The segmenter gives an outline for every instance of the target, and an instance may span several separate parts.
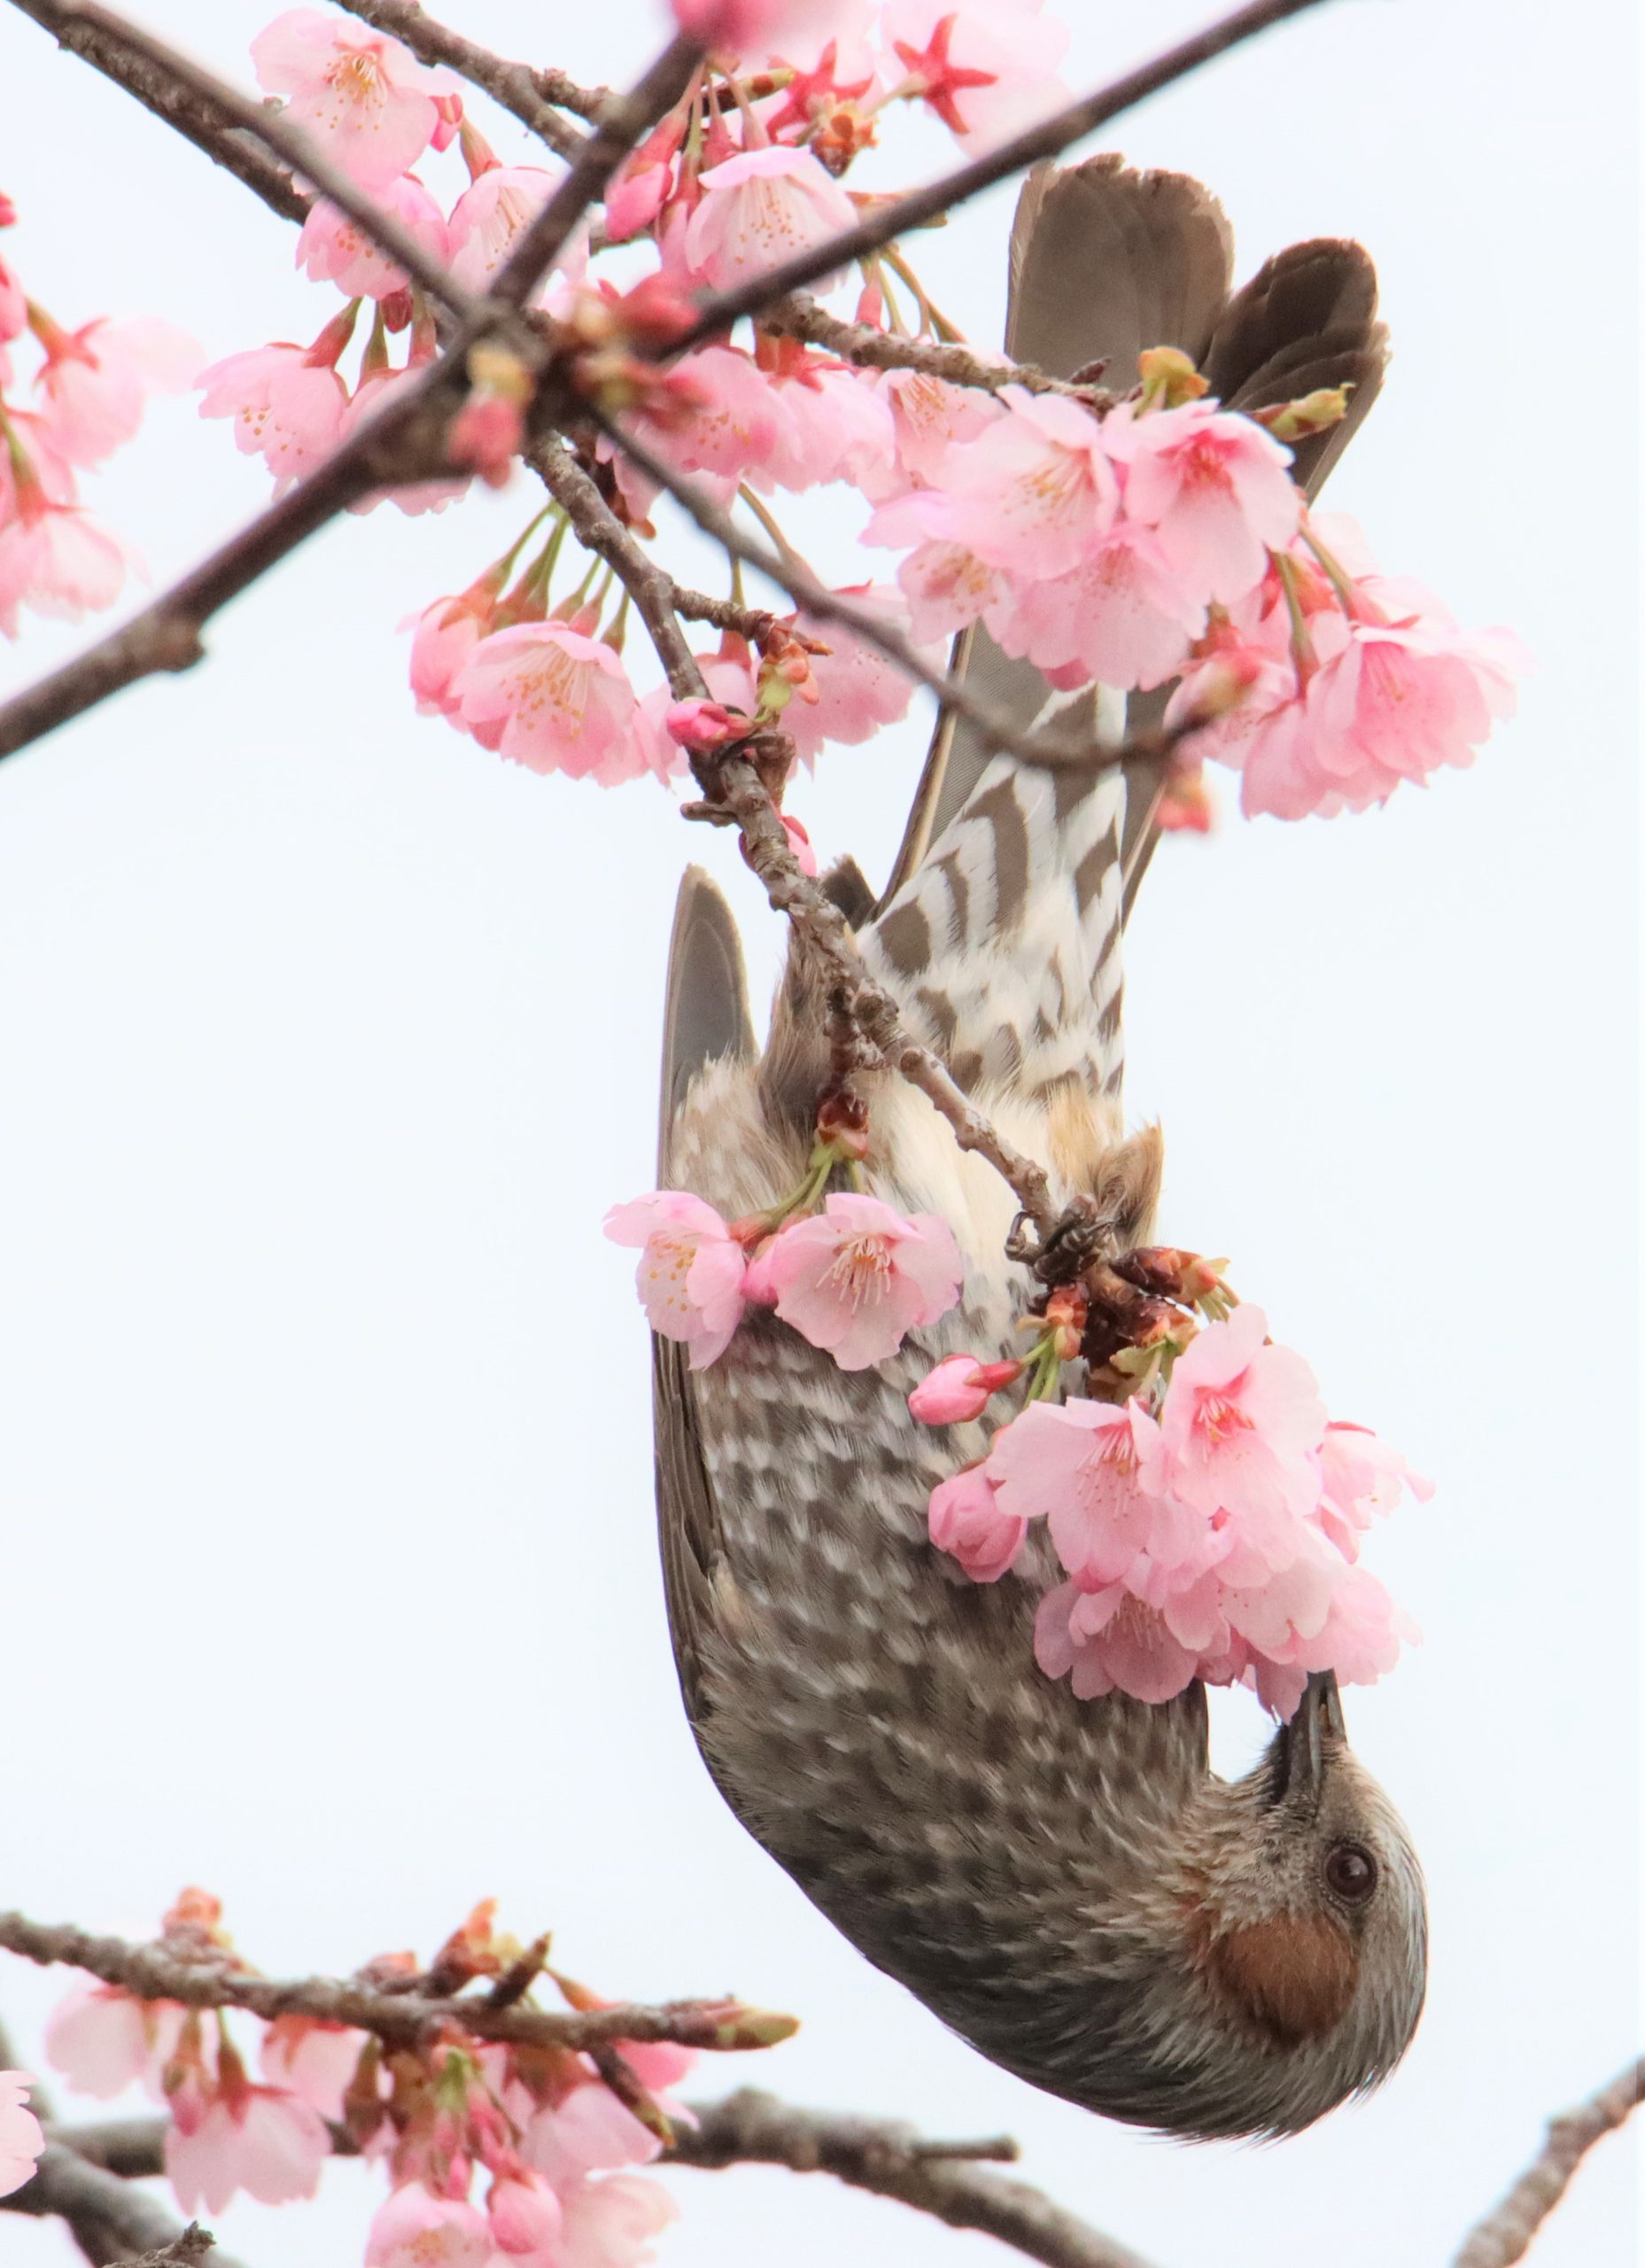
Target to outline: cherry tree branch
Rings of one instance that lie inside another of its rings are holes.
[[[465,317],[473,312],[474,302],[452,279],[444,264],[429,253],[396,216],[383,210],[304,130],[279,113],[241,93],[159,39],[92,0],[13,0],[13,4],[43,23],[84,26],[108,47],[121,49],[202,105],[268,145],[355,222],[438,302]]]
[[[30,2181],[0,2199],[0,2210],[63,2219],[86,2260],[97,2268],[114,2263],[130,2264],[130,2268],[196,2268],[209,2256],[213,2268],[238,2268],[238,2263],[215,2248],[214,2241],[194,2223],[184,2228],[156,2199],[55,2138],[49,2140]],[[153,2161],[144,2171],[161,2171],[159,2140],[164,2123],[157,2120]]]
[[[241,128],[224,128],[219,109],[198,98],[170,73],[100,27],[70,0],[12,0],[12,4],[55,36],[60,48],[73,53],[120,87],[256,194],[278,216],[301,223],[313,199],[295,184],[292,175]]]
[[[824,2172],[855,2188],[900,2202],[956,2227],[986,2233],[1049,2268],[1149,2268],[1138,2255],[1064,2210],[1034,2186],[989,2170],[983,2160],[1015,2160],[1018,2146],[1007,2136],[961,2141],[929,2140],[903,2122],[798,2108],[760,2091],[743,2089],[718,2101],[690,2105],[695,2124],[679,2123],[661,2162],[718,2171],[745,2163],[780,2165],[800,2173]],[[113,2176],[144,2177],[160,2170],[164,2119],[113,2120],[53,2130],[53,2143],[78,2151]],[[337,2155],[351,2155],[354,2148],[345,2129],[332,2129]]]
[[[993,392],[1010,384],[1031,392],[1065,395],[1098,412],[1112,407],[1117,397],[1099,388],[1053,377],[1034,365],[981,355],[967,345],[913,338],[835,317],[806,294],[797,293],[761,312],[761,330],[822,347],[842,360],[866,369],[919,370],[953,384]]]
[[[744,2007],[734,2000],[685,2000],[657,2006],[617,2006],[593,2010],[545,2010],[415,1989],[392,1991],[362,1977],[276,1979],[235,1969],[221,1958],[164,1941],[144,1944],[89,1933],[72,1925],[43,1925],[13,1912],[0,1914],[0,1946],[43,1966],[71,1965],[147,2000],[168,2000],[201,2008],[242,2008],[267,2021],[292,2013],[368,2031],[386,2043],[415,2046],[443,2025],[454,2023],[475,2038],[587,2050],[609,2042],[668,2043],[728,2053],[772,2045],[798,2029],[792,2017]]]
[[[1525,2256],[1543,2222],[1559,2203],[1584,2157],[1605,2136],[1621,2127],[1639,2106],[1645,2091],[1645,2059],[1641,2057],[1587,2101],[1550,2120],[1543,2150],[1494,2210],[1471,2231],[1455,2259],[1454,2268],[1508,2268]]]
[[[540,71],[522,62],[507,59],[430,16],[416,0],[336,0],[345,12],[402,42],[423,63],[452,68],[485,93],[561,156],[574,156],[585,137],[557,113],[563,107],[588,120],[595,118],[609,97],[609,89],[584,89],[560,72]]]
[[[671,353],[683,352],[720,334],[743,316],[759,315],[776,301],[880,249],[906,231],[931,223],[988,187],[1042,159],[1050,158],[1162,89],[1272,26],[1319,4],[1319,0],[1247,0],[1247,4],[1135,70],[1008,140],[985,157],[961,167],[918,190],[873,207],[860,223],[736,288],[708,299],[695,325],[670,348]]]

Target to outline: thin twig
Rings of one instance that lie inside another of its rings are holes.
[[[897,2200],[956,2227],[985,2233],[1050,2268],[1148,2268],[1139,2255],[1075,2218],[1028,2185],[955,2158],[941,2146],[922,2145],[913,2131],[898,2123],[799,2109],[753,2090],[742,2090],[720,2103],[698,2106],[695,2129],[681,2128],[667,2157],[679,2164],[713,2169],[751,2161],[785,2165],[799,2172],[826,2171],[851,2186]]]
[[[794,2019],[746,2008],[734,2001],[683,2001],[657,2006],[617,2006],[589,2011],[547,2011],[518,2006],[493,2007],[483,1998],[385,1992],[366,1980],[320,1977],[279,1980],[234,1969],[221,1960],[192,1956],[165,1942],[141,1945],[65,1925],[43,1925],[14,1912],[0,1914],[0,1946],[41,1964],[74,1966],[144,2000],[171,2000],[194,2008],[244,2009],[268,2021],[291,2013],[358,2028],[392,2044],[416,2045],[443,2025],[454,2023],[478,2039],[585,2049],[605,2041],[667,2042],[724,2052],[772,2045],[797,2029]]]
[[[801,2173],[825,2172],[856,2188],[899,2201],[958,2228],[977,2229],[1051,2268],[1148,2268],[1137,2254],[1067,2213],[1036,2188],[987,2170],[983,2160],[1013,2162],[1017,2148],[1008,2136],[964,2141],[928,2140],[904,2123],[799,2109],[761,2092],[742,2089],[722,2101],[689,2105],[694,2123],[679,2122],[663,2161],[701,2170],[723,2170],[741,2163],[775,2163]],[[165,2124],[159,2117],[105,2121],[55,2130],[53,2142],[81,2151],[96,2164],[132,2178],[159,2170]],[[355,2148],[344,2128],[332,2128],[335,2154],[350,2155]]]
[[[337,0],[347,12],[402,42],[423,63],[450,67],[489,96],[561,156],[572,157],[582,144],[584,136],[561,118],[554,102],[539,88],[539,75],[526,64],[504,58],[430,16],[415,0]],[[560,102],[586,118],[593,115],[604,94],[577,88],[578,103]],[[574,83],[554,74],[556,82],[570,89]]]
[[[966,345],[917,338],[835,317],[806,294],[798,293],[764,310],[758,320],[764,331],[811,343],[856,366],[886,370],[903,369],[926,373],[953,384],[993,392],[1013,384],[1030,392],[1063,395],[1098,412],[1113,406],[1117,397],[1101,389],[1053,377],[1034,365],[981,355]]]
[[[1248,4],[1113,82],[1013,136],[987,156],[958,168],[925,187],[872,210],[859,225],[706,302],[694,327],[670,346],[671,353],[687,350],[720,334],[742,316],[758,315],[773,303],[879,249],[900,235],[935,221],[982,190],[1063,149],[1176,81],[1267,28],[1319,4],[1319,0],[1248,0]]]
[[[238,128],[225,128],[218,109],[198,99],[171,74],[86,19],[81,11],[59,0],[12,0],[12,4],[57,37],[59,47],[73,53],[120,87],[255,193],[277,216],[301,223],[314,199],[297,185],[290,171],[270,157],[262,144]]]
[[[193,2268],[209,2256],[213,2268],[239,2268],[236,2261],[215,2248],[213,2239],[191,2224],[186,2229],[148,2194],[55,2138],[49,2141],[28,2183],[0,2199],[0,2210],[63,2219],[87,2261],[100,2268],[114,2263],[143,2264],[143,2268]],[[159,2172],[164,2122],[153,2121],[156,2132],[152,2162],[144,2171]]]
[[[80,24],[141,60],[237,127],[256,136],[315,186],[441,305],[465,317],[473,313],[475,302],[454,283],[443,263],[427,251],[396,216],[383,210],[303,129],[275,110],[241,93],[160,40],[94,0],[13,0],[13,4],[50,28]]]
[[[1584,2157],[1603,2137],[1622,2126],[1638,2107],[1645,2092],[1645,2058],[1636,2061],[1591,2099],[1549,2121],[1544,2149],[1495,2209],[1471,2231],[1456,2256],[1453,2268],[1508,2268],[1524,2256],[1545,2219],[1559,2203]]]
[[[676,699],[702,698],[707,688],[676,616],[677,589],[671,576],[609,509],[593,479],[577,463],[559,439],[552,437],[533,445],[526,458],[566,514],[574,532],[586,549],[607,561],[617,573],[645,624]]]

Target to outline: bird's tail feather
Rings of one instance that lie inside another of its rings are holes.
[[[1003,1077],[1033,1092],[1052,1091],[1072,1076],[1089,1091],[1117,1096],[1122,1071],[1120,932],[1157,837],[1158,767],[1140,763],[1080,782],[1033,773],[996,751],[975,726],[949,716],[935,734],[891,882],[864,947],[872,965],[909,1000],[912,1016],[967,1085]],[[1339,384],[1352,387],[1347,417],[1297,449],[1293,470],[1312,496],[1376,398],[1386,354],[1371,261],[1358,245],[1328,239],[1278,253],[1230,300],[1231,231],[1210,192],[1182,175],[1134,172],[1109,155],[1067,170],[1040,167],[1025,184],[1013,235],[1007,345],[1012,354],[1065,377],[1100,361],[1119,387],[1131,383],[1141,351],[1176,345],[1199,362],[1220,400],[1250,410]],[[1053,716],[1113,739],[1157,721],[1168,694],[1054,695],[1032,664],[1005,656],[981,625],[957,640],[952,661],[985,703],[1024,731]]]

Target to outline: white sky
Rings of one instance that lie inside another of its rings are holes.
[[[1316,1367],[1334,1410],[1377,1426],[1440,1484],[1374,1540],[1371,1561],[1424,1624],[1427,1643],[1348,1713],[1358,1747],[1404,1809],[1429,1869],[1434,1931],[1431,2005],[1409,2059],[1381,2096],[1274,2150],[1167,2148],[1043,2098],[981,2061],[841,1941],[726,1813],[695,1759],[672,1684],[653,1546],[646,1346],[625,1262],[598,1234],[605,1206],[651,1184],[659,988],[676,874],[689,856],[729,878],[764,990],[778,942],[726,841],[684,830],[649,787],[612,795],[511,771],[409,706],[400,617],[472,578],[532,508],[524,485],[431,521],[384,511],[333,530],[231,611],[202,671],[138,689],[0,770],[2,1466],[8,1575],[7,1904],[143,1931],[184,1881],[215,1888],[247,1953],[268,1970],[340,1969],[385,1946],[431,1946],[482,1893],[608,1993],[735,1991],[806,2018],[793,2046],[704,2078],[916,2119],[932,2132],[1016,2132],[1027,2176],[1167,2267],[1439,2263],[1534,2148],[1541,2118],[1610,2075],[1637,2047],[1631,1381],[1632,711],[1617,664],[1636,626],[1623,533],[1634,348],[1626,322],[1631,10],[1517,0],[1329,5],[1145,107],[1107,144],[1212,183],[1239,229],[1243,272],[1290,238],[1353,232],[1375,251],[1398,356],[1386,393],[1332,486],[1391,568],[1431,580],[1469,623],[1511,623],[1537,657],[1520,719],[1464,774],[1356,822],[1243,826],[1160,853],[1132,931],[1130,1110],[1166,1123],[1168,1232],[1220,1254]],[[290,230],[9,9],[0,12],[0,180],[23,214],[6,251],[62,319],[159,310],[217,354],[320,328],[330,295],[293,276]],[[886,2203],[755,2170],[672,2177],[686,2210],[666,2262],[978,2264],[1004,2256]],[[264,478],[186,405],[170,405],[90,493],[167,579],[264,501]],[[656,42],[651,8],[451,0],[450,14],[507,50],[621,81]],[[838,752],[798,805],[821,843],[883,872],[925,732],[918,718],[870,750]],[[219,2233],[252,2264],[357,2258],[373,2180],[345,2165],[303,2214],[237,2205]],[[977,338],[997,336],[1008,200],[996,195],[918,249],[933,291]],[[1599,2268],[1630,2256],[1629,2146],[1612,2142],[1586,2171],[1537,2255],[1545,2268]],[[1088,85],[1210,12],[1168,0],[1145,11],[1081,7],[1070,80]],[[153,0],[153,25],[242,78],[266,0]],[[0,2003],[29,2055],[60,1983],[4,1963]],[[844,578],[856,515],[839,497],[795,524]],[[85,636],[32,624],[0,677],[21,684]],[[4,2218],[5,2260],[65,2258],[59,2233]],[[1236,1766],[1262,1736],[1253,1707],[1232,1697],[1219,1713]],[[907,165],[949,161],[934,132]]]

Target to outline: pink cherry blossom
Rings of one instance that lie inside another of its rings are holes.
[[[15,272],[4,260],[0,258],[0,343],[19,337],[27,326],[28,315],[27,295]]]
[[[328,341],[308,349],[284,341],[230,355],[199,373],[202,416],[233,418],[236,446],[242,453],[263,455],[275,478],[275,493],[278,497],[331,451],[340,439],[348,398]]]
[[[841,480],[868,493],[888,482],[894,456],[894,429],[885,397],[853,369],[804,353],[780,363],[771,373],[772,391],[787,413],[772,451],[762,466],[752,469],[756,483],[800,492]]]
[[[0,2070],[0,2196],[11,2195],[32,2178],[46,2141],[37,2116],[27,2108],[27,2092],[35,2083],[30,2075],[18,2070]]]
[[[515,245],[556,188],[559,176],[542,168],[529,167],[491,167],[477,177],[453,209],[448,226],[451,273],[460,286],[472,292],[484,291],[504,264]],[[579,265],[584,256],[580,249],[570,255],[573,265]]]
[[[806,40],[830,27],[832,19],[840,12],[838,0],[671,0],[679,30],[711,53],[728,58],[773,53],[785,43]]]
[[[912,634],[918,643],[928,643],[1014,604],[1014,594],[1005,575],[951,534],[953,512],[951,498],[938,490],[918,490],[881,506],[863,532],[867,544],[914,548],[898,569],[897,582],[909,605]]]
[[[1179,1571],[1209,1551],[1209,1522],[1176,1500],[1163,1484],[1165,1453],[1160,1425],[1138,1401],[1114,1405],[1081,1399],[1062,1405],[1036,1401],[993,1438],[987,1469],[1005,1510],[1028,1518],[1045,1515],[1061,1562],[1082,1589],[1095,1592],[1118,1583],[1138,1588],[1145,1566]]]
[[[812,672],[819,696],[815,703],[791,703],[782,716],[783,727],[792,736],[797,758],[811,767],[826,742],[858,746],[873,741],[881,730],[905,716],[915,687],[912,678],[876,648],[841,622],[800,612],[790,619],[800,633],[828,646],[829,652],[813,657]],[[859,585],[842,588],[839,594],[883,619],[888,628],[908,634],[909,610],[899,591],[881,586]]]
[[[492,2241],[501,2261],[520,2268],[562,2268],[561,2242],[563,2216],[557,2194],[547,2183],[522,2168],[517,2175],[493,2179],[487,2199],[487,2216]]]
[[[877,1199],[861,1194],[834,1193],[827,1198],[823,1214],[788,1223],[764,1248],[749,1272],[747,1296],[775,1305],[778,1316],[848,1371],[862,1370],[895,1354],[908,1331],[925,1327],[950,1310],[959,1296],[962,1263],[947,1223],[931,1214],[904,1216]]]
[[[1289,452],[1251,419],[1224,411],[1212,400],[1200,400],[1139,415],[1127,403],[1106,418],[1101,431],[1108,454],[1123,467],[1126,516],[1155,530],[1167,563],[1196,597],[1231,604],[1262,582],[1269,550],[1287,544],[1297,531],[1301,499],[1288,474]]]
[[[369,2226],[364,2256],[367,2268],[486,2268],[493,2256],[492,2233],[485,2217],[464,2199],[434,2196],[422,2183],[412,2182],[397,2188],[378,2209]]]
[[[623,2041],[615,2045],[642,2085],[656,2095],[674,2088],[695,2069],[701,2060],[701,2051],[670,2042],[640,2043]]]
[[[984,1584],[999,1580],[1014,1564],[1028,1533],[1028,1520],[1005,1510],[984,1467],[974,1466],[952,1476],[932,1489],[927,1519],[931,1543],[955,1558],[973,1581]]]
[[[127,554],[118,540],[76,507],[55,503],[36,492],[17,518],[0,527],[0,631],[15,635],[17,609],[25,605],[42,616],[74,622],[113,602],[126,577]]]
[[[1314,1509],[1320,1491],[1315,1456],[1327,1420],[1313,1374],[1302,1358],[1288,1348],[1267,1345],[1267,1317],[1261,1309],[1247,1303],[1203,1329],[1174,1364],[1160,1417],[1164,1486],[1183,1503],[1204,1514],[1226,1514],[1238,1525],[1226,1542],[1247,1541],[1276,1567],[1287,1564],[1291,1527]]]
[[[788,447],[789,412],[778,392],[749,357],[728,347],[710,346],[682,359],[632,422],[638,436],[678,472],[712,476],[701,484],[710,495],[728,502],[744,478],[760,486],[771,485],[768,468]],[[610,442],[603,442],[601,454],[614,459],[625,491],[639,509],[648,506],[656,492],[630,468]]]
[[[407,287],[409,278],[350,217],[325,200],[317,200],[307,215],[297,244],[296,261],[314,281],[331,281],[348,298],[384,299]],[[376,198],[437,260],[449,264],[451,250],[447,225],[438,205],[419,181],[407,175],[390,182],[376,191]]]
[[[686,263],[695,280],[725,291],[751,280],[856,225],[858,213],[847,194],[810,151],[778,146],[744,151],[701,174],[702,198],[691,216],[685,237]]]
[[[678,2217],[679,2209],[669,2193],[655,2181],[640,2176],[615,2173],[596,2180],[578,2182],[563,2191],[564,2268],[642,2268],[656,2256],[650,2241]],[[402,2264],[380,2263],[374,2268],[402,2268]],[[469,2268],[466,2262],[453,2268]]]
[[[1377,1514],[1385,1515],[1396,1506],[1407,1488],[1421,1502],[1428,1502],[1435,1492],[1433,1483],[1411,1470],[1406,1460],[1370,1430],[1334,1420],[1326,1426],[1319,1449],[1322,1489],[1317,1516],[1323,1531],[1349,1561],[1358,1557],[1358,1537]]]
[[[1071,95],[1056,71],[1067,45],[1066,25],[1042,13],[1041,0],[886,0],[882,35],[926,103],[966,148],[992,146],[1068,103]]]
[[[891,416],[896,468],[877,479],[873,475],[861,485],[872,501],[883,501],[908,488],[935,485],[941,480],[950,448],[969,441],[1005,414],[993,396],[976,388],[955,384],[928,373],[906,369],[860,376],[858,383],[877,387]]]
[[[1062,576],[1015,591],[1010,619],[989,618],[1007,652],[1023,654],[1050,675],[1068,672],[1118,688],[1152,688],[1178,673],[1207,622],[1207,603],[1191,594],[1167,558],[1156,532],[1128,518],[1121,518],[1100,537],[1090,556]]]
[[[1002,388],[997,399],[1006,414],[945,460],[942,484],[952,505],[947,532],[976,556],[1009,572],[1040,580],[1066,572],[1090,556],[1099,538],[1119,513],[1120,492],[1098,421],[1075,402],[1061,397],[1036,395],[1015,385]]]
[[[1315,742],[1315,771],[1326,781],[1326,795],[1356,809],[1385,799],[1402,780],[1419,780],[1445,765],[1465,766],[1497,718],[1511,713],[1514,703],[1511,673],[1518,656],[1512,641],[1488,634],[1470,639],[1433,616],[1399,622],[1356,620],[1347,644],[1309,680],[1306,708]]]
[[[479,641],[493,627],[502,578],[489,574],[460,595],[440,599],[400,625],[402,630],[415,623],[409,664],[410,682],[418,714],[456,717],[460,705],[452,689]]]
[[[980,1418],[993,1393],[1013,1383],[1022,1374],[1023,1364],[1012,1361],[983,1364],[969,1354],[945,1357],[908,1396],[909,1409],[918,1421],[933,1426],[967,1421]]]
[[[1243,1648],[1270,1660],[1290,1660],[1299,1640],[1316,1635],[1326,1621],[1335,1581],[1347,1571],[1317,1530],[1298,1523],[1287,1564],[1276,1569],[1253,1563],[1250,1574],[1230,1580],[1226,1563],[1188,1586],[1171,1589],[1156,1602],[1168,1628],[1181,1643],[1203,1655],[1215,1658]]]
[[[482,639],[450,687],[462,723],[483,745],[539,773],[560,772],[609,786],[640,775],[648,767],[644,746],[632,732],[639,706],[618,656],[604,642],[575,631],[561,621],[521,624]]]
[[[103,2100],[117,2096],[131,2085],[141,2082],[156,2099],[160,2097],[159,2071],[175,2050],[187,2012],[180,2004],[169,2001],[141,2002],[118,1987],[92,1984],[72,1991],[49,2017],[44,2036],[45,2052],[53,2067],[64,2074],[73,2090]]]
[[[463,82],[448,70],[420,65],[403,45],[361,25],[302,7],[278,15],[251,43],[259,84],[287,97],[286,115],[314,135],[334,161],[368,189],[382,188],[416,163],[441,123],[437,100],[460,97]]]
[[[559,2104],[539,2108],[522,2131],[518,2147],[522,2161],[563,2194],[575,2183],[589,2175],[652,2161],[660,2152],[660,2140],[603,2085],[593,2080],[574,2087]]]
[[[1403,1643],[1416,1642],[1420,1635],[1414,1622],[1395,1604],[1382,1584],[1365,1569],[1356,1566],[1338,1569],[1326,1616],[1316,1634],[1300,1637],[1292,1651],[1296,1666],[1305,1672],[1332,1669],[1343,1683],[1371,1684],[1393,1667]]]
[[[1098,1698],[1117,1690],[1152,1703],[1164,1702],[1183,1691],[1199,1672],[1200,1658],[1174,1637],[1159,1613],[1117,1584],[1096,1592],[1082,1591],[1070,1582],[1045,1594],[1036,1614],[1034,1638],[1036,1659],[1045,1674],[1055,1678],[1069,1675],[1077,1698]]]
[[[724,1352],[742,1317],[746,1256],[720,1215],[706,1201],[687,1192],[658,1191],[610,1209],[604,1221],[604,1233],[617,1244],[642,1247],[635,1282],[654,1332],[688,1346],[692,1369],[706,1369]]]
[[[239,2188],[266,2203],[275,2204],[314,2196],[331,2141],[323,2121],[313,2108],[292,2093],[248,2083],[240,2073],[231,2076],[226,2054],[219,2084],[208,2087],[191,2076],[171,2094],[172,2120],[164,2137],[164,2167],[184,2211],[221,2212]]]
[[[145,392],[183,392],[193,384],[202,359],[197,343],[175,325],[155,317],[120,322],[96,321],[71,334],[37,315],[35,325],[47,355],[36,381],[45,398],[47,416],[56,446],[71,462],[86,467],[98,464],[138,431]]]
[[[366,372],[344,411],[338,439],[346,442],[362,424],[379,414],[398,392],[418,381],[425,363],[415,357],[404,368],[380,367]],[[425,480],[372,493],[352,502],[347,509],[355,515],[368,514],[384,503],[391,503],[408,517],[442,511],[464,494],[469,485],[466,476],[453,478]]]
[[[294,2095],[326,2120],[340,2120],[344,2114],[344,2096],[354,2075],[369,2036],[351,2028],[300,2016],[286,2015],[268,2023],[260,2044],[260,2062],[265,2078],[275,2087]]]

